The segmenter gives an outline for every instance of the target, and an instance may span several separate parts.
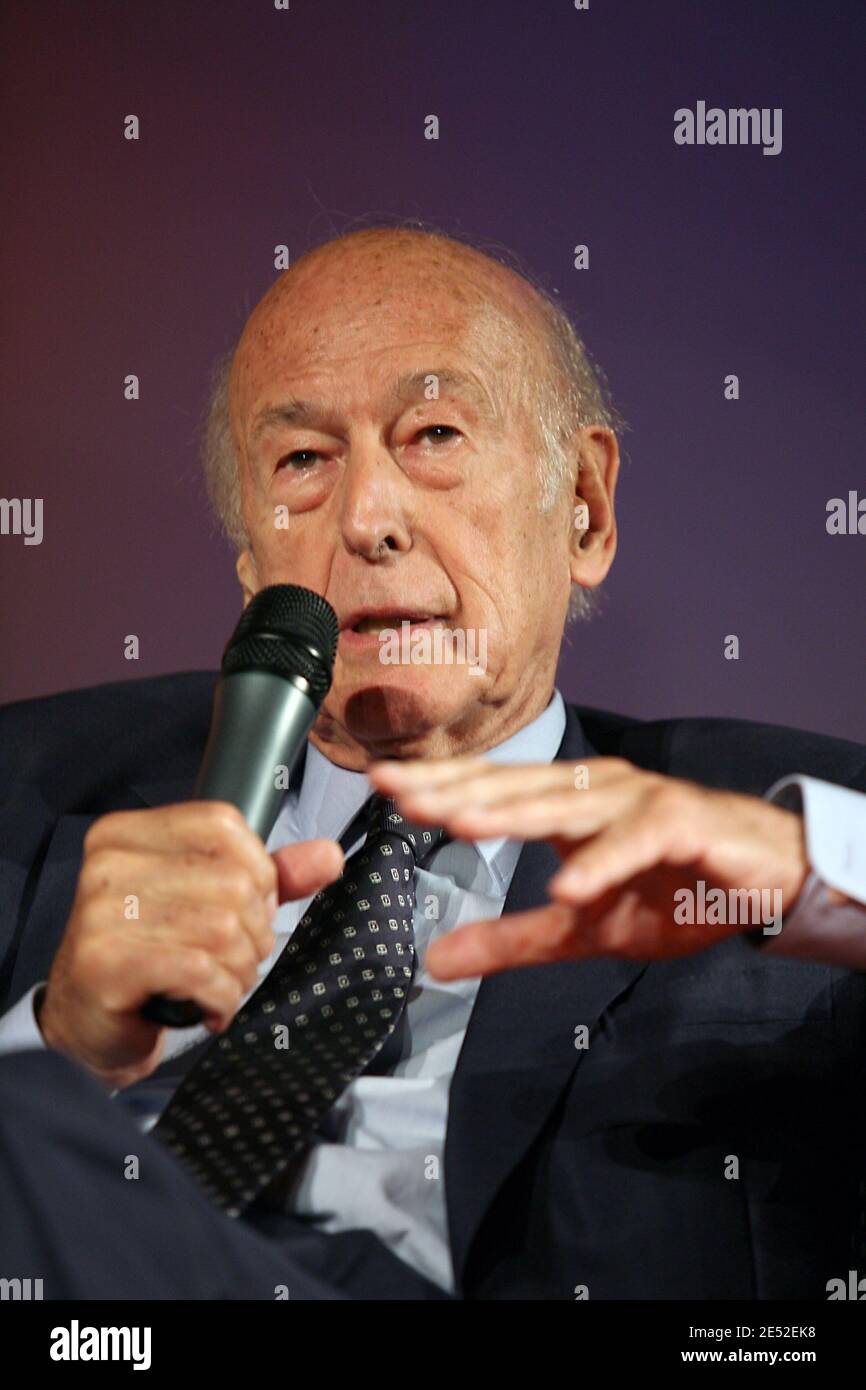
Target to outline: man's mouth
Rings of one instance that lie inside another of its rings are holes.
[[[364,617],[351,626],[351,631],[359,634],[376,633],[399,629],[405,621],[414,627],[433,623],[442,619],[437,616],[414,614],[407,614],[397,617],[392,616],[382,617],[372,616]]]
[[[375,640],[384,632],[402,632],[404,623],[409,623],[410,629],[431,628],[438,623],[446,621],[446,616],[425,610],[383,610],[359,609],[354,613],[350,613],[343,622],[341,636],[350,646],[367,641]]]

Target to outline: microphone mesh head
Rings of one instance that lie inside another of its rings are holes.
[[[254,596],[245,610],[225,650],[222,666],[223,675],[251,669],[270,671],[288,678],[302,676],[308,682],[313,700],[318,706],[330,687],[339,634],[339,623],[333,608],[322,596],[300,586],[281,584],[267,587]]]

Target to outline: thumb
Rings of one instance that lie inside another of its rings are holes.
[[[303,898],[337,879],[343,871],[344,853],[335,841],[322,838],[283,847],[271,854],[277,869],[279,903]]]

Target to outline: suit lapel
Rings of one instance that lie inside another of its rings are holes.
[[[450,1240],[456,1282],[459,1290],[471,1243],[500,1187],[535,1139],[584,1053],[574,1046],[575,1030],[580,1024],[592,1029],[603,1011],[646,969],[644,962],[605,959],[503,972],[482,980],[452,1082],[445,1149],[445,1178]],[[521,851],[502,913],[520,912],[544,904],[545,885],[561,861],[547,842],[528,841]],[[572,707],[566,706],[567,724],[556,760],[579,761],[594,756]]]
[[[131,785],[131,789],[147,807],[158,807],[192,800],[195,781],[195,773],[185,777],[147,781],[140,781]]]

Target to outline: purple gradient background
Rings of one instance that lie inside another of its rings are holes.
[[[863,4],[752,0],[601,3],[577,13],[569,0],[292,1],[287,13],[264,1],[17,2],[2,9],[3,329],[2,495],[45,498],[44,544],[0,536],[0,694],[5,701],[82,685],[215,665],[241,605],[231,557],[206,510],[196,442],[210,368],[274,277],[273,245],[286,242],[293,257],[354,219],[420,218],[481,244],[508,248],[570,307],[630,426],[619,496],[620,550],[601,617],[571,630],[559,678],[567,697],[641,716],[716,714],[767,720],[863,739],[866,537],[826,535],[826,500],[866,486],[862,455],[862,75],[855,69],[866,35]],[[783,153],[766,158],[758,147],[680,148],[673,143],[673,112],[700,99],[719,106],[783,107]],[[142,400],[123,401],[125,373],[140,375]],[[573,270],[572,247],[589,243],[591,270]],[[141,660],[123,660],[124,634],[141,636]],[[141,118],[139,143],[121,138],[126,113]],[[724,634],[740,635],[740,661],[723,660]],[[723,400],[722,380],[740,374],[741,401]],[[427,113],[440,116],[439,143],[422,138]]]

